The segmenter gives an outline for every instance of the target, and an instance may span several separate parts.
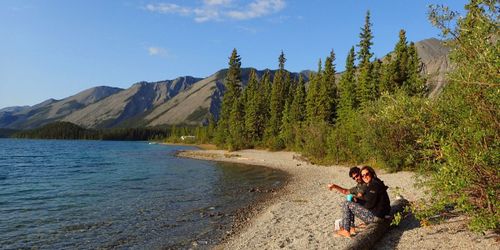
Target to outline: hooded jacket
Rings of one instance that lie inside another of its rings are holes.
[[[389,197],[387,191],[388,187],[381,180],[377,178],[373,178],[371,182],[367,184],[365,193],[364,193],[362,205],[373,213],[376,217],[382,218],[389,214],[391,209],[390,206],[390,202]]]

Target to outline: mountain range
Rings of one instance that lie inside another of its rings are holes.
[[[0,128],[17,129],[33,129],[57,121],[66,121],[88,128],[106,128],[171,125],[175,124],[196,125],[206,122],[210,113],[216,117],[219,113],[224,87],[223,82],[228,69],[223,69],[205,78],[199,78],[188,76],[179,77],[173,80],[167,80],[155,82],[139,82],[126,89],[104,86],[94,87],[60,100],[50,99],[33,106],[19,106],[0,109]],[[445,75],[450,70],[449,49],[439,40],[432,38],[415,43],[417,51],[424,66],[421,73],[426,76],[431,98],[439,94],[445,83]],[[246,86],[252,68],[243,68],[241,74],[243,87]],[[310,71],[304,71],[297,73],[292,73],[292,77],[297,77],[300,73],[307,82]],[[268,69],[255,71],[260,78]],[[275,70],[270,70],[271,76],[274,74]]]

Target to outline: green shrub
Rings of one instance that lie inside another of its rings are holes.
[[[417,97],[409,97],[404,92],[400,91],[392,95],[384,95],[378,100],[364,110],[363,117],[367,125],[364,129],[364,145],[365,151],[371,159],[375,159],[378,165],[382,166],[391,171],[410,170],[415,170],[424,157],[422,153],[424,146],[422,143],[422,138],[431,128],[432,104],[429,99]]]

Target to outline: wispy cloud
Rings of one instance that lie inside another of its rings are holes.
[[[149,4],[145,6],[145,9],[152,12],[156,12],[164,14],[172,14],[189,15],[194,11],[189,8],[183,7],[175,4],[167,3],[160,3],[156,4]]]
[[[149,11],[164,14],[173,14],[192,17],[197,22],[218,21],[229,20],[246,20],[258,18],[273,14],[283,10],[286,6],[285,0],[254,0],[245,6],[241,4],[242,0],[203,0],[202,4],[198,6],[183,6],[171,3],[164,3],[148,4],[143,8]]]
[[[169,55],[168,51],[164,48],[160,47],[156,47],[153,46],[149,47],[147,49],[150,56],[156,56],[165,57],[169,56]]]
[[[258,0],[251,3],[246,7],[242,10],[234,10],[227,13],[229,17],[240,20],[243,20],[256,18],[270,14],[278,12],[285,8],[286,5],[284,0]]]

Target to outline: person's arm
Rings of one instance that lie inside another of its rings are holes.
[[[328,186],[329,190],[333,190],[334,189],[343,194],[348,194],[349,192],[350,191],[346,189],[339,186],[335,184],[329,184]]]

